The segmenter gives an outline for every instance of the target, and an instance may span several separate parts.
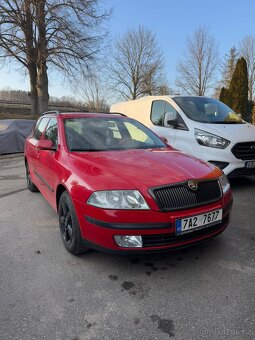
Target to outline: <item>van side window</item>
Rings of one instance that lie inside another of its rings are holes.
[[[177,114],[177,119],[178,125],[175,127],[178,129],[184,130],[188,130],[188,129],[183,119],[180,115],[174,108],[172,105],[167,102],[166,101],[165,108],[165,113],[170,112],[176,112]]]
[[[164,116],[166,112],[176,112],[172,105],[167,102],[163,100],[156,100],[158,101],[153,101],[152,105],[151,116],[151,120],[153,124],[159,126],[163,126]]]
[[[164,115],[165,111],[164,112],[165,106],[165,101],[161,100],[155,100],[157,101],[153,101],[152,105],[151,114],[151,120],[154,125],[163,126]]]
[[[172,105],[167,102],[165,102],[165,106],[164,113],[171,112],[177,112]]]

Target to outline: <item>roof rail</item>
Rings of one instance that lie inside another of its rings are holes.
[[[60,111],[58,110],[51,110],[49,111],[44,112],[40,115],[43,116],[47,114],[60,114]]]
[[[126,117],[128,116],[122,113],[116,112],[109,112],[109,114],[113,114],[120,115]]]

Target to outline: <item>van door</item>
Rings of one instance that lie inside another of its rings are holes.
[[[177,112],[172,105],[164,100],[156,100],[152,102],[152,103],[150,119],[151,119],[153,126],[150,128],[160,137],[166,137],[170,145],[174,145],[176,134],[176,129],[173,127],[164,127],[164,117],[166,112],[175,112],[178,114]]]

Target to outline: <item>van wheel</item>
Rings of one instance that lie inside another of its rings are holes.
[[[65,247],[71,254],[76,255],[90,251],[83,243],[79,224],[74,207],[71,199],[68,193],[64,191],[61,196],[59,201],[58,212],[59,218],[59,222],[61,237]]]
[[[27,187],[29,191],[33,192],[37,192],[39,191],[37,187],[32,181],[29,167],[27,161],[25,165],[26,167],[26,173]]]

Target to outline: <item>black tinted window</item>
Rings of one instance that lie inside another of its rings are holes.
[[[34,136],[33,136],[36,140],[40,140],[41,137],[48,123],[49,119],[50,118],[42,118],[40,121],[39,120],[35,129]]]
[[[56,148],[57,144],[58,133],[57,124],[57,119],[52,117],[48,125],[44,135],[45,139],[52,140],[53,143]]]

